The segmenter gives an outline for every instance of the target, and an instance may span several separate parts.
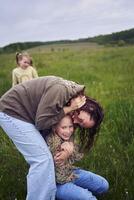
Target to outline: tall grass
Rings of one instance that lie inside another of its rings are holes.
[[[133,179],[134,175],[134,159],[133,155],[134,149],[134,125],[133,121],[134,117],[134,55],[134,46],[128,47],[109,48],[93,46],[93,47],[88,46],[87,44],[79,47],[77,43],[73,46],[59,46],[41,49],[39,52],[37,48],[30,51],[30,54],[34,57],[34,62],[40,76],[51,75],[57,75],[86,85],[86,93],[99,101],[103,105],[105,112],[105,118],[97,141],[90,154],[85,156],[85,158],[78,164],[84,168],[93,171],[107,178],[110,184],[110,189],[108,193],[99,199],[120,200],[133,200],[134,194],[134,183]],[[16,198],[19,200],[24,200],[26,192],[26,182],[25,178],[28,168],[24,160],[15,148],[11,141],[7,137],[1,129],[0,132],[1,135],[0,140],[0,190],[0,199],[5,200],[13,200]],[[15,55],[12,54],[8,55],[0,55],[0,96],[11,87],[11,71],[15,64]]]

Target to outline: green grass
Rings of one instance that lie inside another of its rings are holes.
[[[84,43],[82,44],[61,45],[36,48],[29,51],[33,58],[36,67],[40,76],[51,75],[57,75],[86,85],[86,94],[97,99],[103,105],[105,112],[105,118],[97,141],[90,154],[85,156],[85,158],[78,164],[84,168],[95,172],[106,177],[110,184],[110,189],[108,193],[99,199],[110,200],[133,200],[134,194],[134,183],[133,179],[134,175],[134,159],[133,155],[134,149],[134,125],[133,121],[134,117],[134,46],[129,47],[99,47],[95,45],[91,46],[87,42],[86,46]],[[25,177],[28,168],[21,155],[16,150],[11,142],[1,129],[0,132],[1,135],[0,140],[0,189],[0,200],[14,200],[16,198],[20,200],[24,200],[26,191],[26,182]],[[11,87],[11,71],[15,65],[15,54],[0,55],[0,96]]]

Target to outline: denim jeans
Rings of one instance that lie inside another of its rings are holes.
[[[9,137],[13,142],[17,148],[22,154],[27,162],[30,166],[29,171],[27,177],[27,195],[26,200],[54,200],[55,198],[56,187],[55,180],[54,165],[53,161],[52,156],[45,141],[39,132],[34,125],[17,119],[6,114],[2,112],[0,112],[0,125],[7,134]]]
[[[96,195],[99,195],[106,192],[108,190],[109,186],[107,180],[100,176],[89,171],[84,170],[80,169],[75,169],[74,172],[77,176],[78,174],[78,178],[77,178],[71,182],[70,182],[63,184],[57,184],[57,191],[56,196],[57,200],[97,200]]]

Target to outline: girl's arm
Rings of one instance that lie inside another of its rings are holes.
[[[73,164],[76,161],[78,161],[82,159],[84,155],[84,154],[79,152],[79,148],[78,145],[74,144],[71,142],[65,142],[61,145],[62,151],[58,152],[54,157],[55,163],[60,166],[61,164],[61,167],[68,158],[69,160],[69,162]]]
[[[18,81],[15,73],[13,69],[12,74],[12,87],[18,84]]]
[[[55,163],[59,165],[63,165],[65,161],[69,158],[70,158],[70,157],[73,153],[74,149],[74,145],[73,142],[63,142],[61,145],[61,151],[57,153],[54,157]]]
[[[80,149],[78,144],[74,144],[74,150],[71,156],[70,155],[70,160],[73,164],[75,161],[80,161],[84,156],[84,154],[80,152]]]
[[[46,137],[46,141],[53,156],[55,162],[58,166],[62,166],[66,160],[66,158],[67,160],[69,156],[67,151],[62,149],[61,148],[60,140],[59,138],[54,136],[55,135],[49,134],[47,138]]]
[[[38,78],[38,74],[35,68],[33,68],[33,72],[32,75],[33,73],[33,78]]]
[[[61,148],[62,150],[67,151],[69,156],[72,155],[72,154],[74,150],[74,146],[73,142],[64,142],[63,144],[62,142]]]

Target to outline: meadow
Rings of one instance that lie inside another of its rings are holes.
[[[84,159],[79,164],[81,167],[99,174],[107,178],[110,185],[109,192],[102,197],[99,197],[100,200],[134,200],[134,155],[134,125],[133,121],[134,117],[134,46],[114,47],[105,47],[94,44],[86,43],[76,43],[68,45],[51,45],[39,47],[28,50],[34,60],[34,64],[40,76],[55,75],[78,82],[86,85],[86,94],[98,100],[102,105],[105,111],[105,117],[97,140],[93,148],[89,154],[85,155]],[[24,200],[26,192],[26,177],[28,167],[23,158],[2,130],[0,128],[0,200]],[[0,54],[0,96],[11,87],[11,72],[15,65],[15,54]]]

